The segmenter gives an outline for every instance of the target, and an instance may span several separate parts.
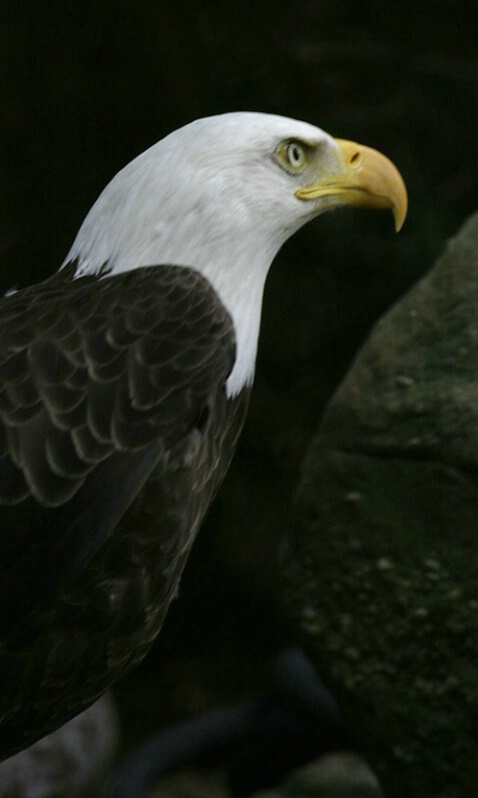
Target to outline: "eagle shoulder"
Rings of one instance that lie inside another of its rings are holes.
[[[235,337],[231,319],[209,283],[194,269],[166,265],[140,268],[118,276],[72,278],[66,269],[43,283],[3,298],[0,303],[0,508],[2,555],[0,559],[0,630],[4,634],[27,613],[88,562],[112,532],[154,470],[160,468],[176,445],[199,431],[217,392],[221,392],[234,363]]]

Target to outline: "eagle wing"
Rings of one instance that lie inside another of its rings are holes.
[[[64,270],[43,283],[3,298],[0,303],[0,635],[5,636],[28,612],[52,595],[90,559],[111,533],[158,464],[166,463],[171,449],[206,423],[210,402],[217,391],[222,389],[234,362],[235,340],[231,318],[206,280],[194,270],[175,266],[144,267],[118,276],[73,278]]]

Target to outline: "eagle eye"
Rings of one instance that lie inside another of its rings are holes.
[[[307,159],[306,150],[303,144],[296,140],[287,140],[282,143],[278,152],[279,157],[284,167],[289,171],[296,172],[300,172],[306,164]]]

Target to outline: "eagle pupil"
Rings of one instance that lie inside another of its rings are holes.
[[[295,143],[290,143],[287,149],[287,153],[290,165],[297,168],[301,166],[303,162],[304,158],[303,150],[299,144]]]

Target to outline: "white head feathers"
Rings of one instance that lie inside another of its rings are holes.
[[[168,263],[193,267],[209,279],[233,318],[237,337],[237,361],[227,384],[228,395],[234,395],[253,379],[264,283],[273,258],[286,239],[318,212],[317,202],[303,203],[293,193],[303,184],[300,174],[286,168],[277,155],[282,143],[290,139],[322,146],[336,158],[337,147],[333,139],[321,130],[303,122],[261,113],[232,113],[196,121],[174,132],[136,158],[118,173],[104,190],[85,218],[64,264],[78,260],[76,276],[98,273],[107,263],[109,274],[115,274],[138,267]]]

